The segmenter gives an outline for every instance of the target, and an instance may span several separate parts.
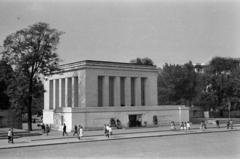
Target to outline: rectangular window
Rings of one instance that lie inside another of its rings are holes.
[[[98,106],[101,107],[103,106],[103,78],[104,77],[100,76],[98,78]]]
[[[121,106],[125,106],[125,78],[124,77],[120,77],[120,101],[121,103],[120,104]]]
[[[114,77],[109,77],[109,106],[112,107],[114,106]]]

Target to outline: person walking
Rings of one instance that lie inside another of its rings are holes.
[[[230,123],[229,119],[226,124],[227,125],[227,129],[229,129]]]
[[[76,133],[78,136],[78,127],[75,125],[73,136],[75,136]]]
[[[219,130],[220,128],[219,120],[214,121],[216,122],[216,125]]]
[[[45,126],[43,122],[41,128],[42,126],[42,135],[44,135],[45,131]]]
[[[113,135],[112,129],[110,125],[109,128],[109,135]]]
[[[68,137],[68,135],[66,131],[66,126],[64,122],[63,131],[63,137],[65,133]]]
[[[81,140],[83,136],[83,128],[80,126],[79,132],[78,139]]]
[[[204,121],[201,121],[200,125],[200,129],[204,131],[205,131],[205,128]]]
[[[190,124],[191,123],[187,122],[187,131],[190,131]]]
[[[106,128],[106,135],[109,139],[109,125],[107,125]]]
[[[46,128],[46,133],[47,137],[50,131],[50,128],[47,123]]]
[[[174,131],[176,130],[174,121],[172,121],[171,124],[171,130]]]
[[[107,131],[106,124],[104,124],[104,129],[103,127],[104,131],[104,135],[107,136]]]
[[[233,121],[232,118],[229,122],[231,129],[233,129]]]
[[[14,144],[14,135],[13,128],[12,126],[11,133],[12,131],[11,136],[11,143]]]
[[[180,124],[180,130],[183,131],[184,129],[184,123],[182,121]]]
[[[187,124],[188,123],[184,122],[184,131],[187,131]]]
[[[8,143],[11,143],[12,139],[11,140],[12,136],[12,131],[13,130],[9,129],[8,134]]]

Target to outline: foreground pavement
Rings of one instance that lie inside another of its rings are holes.
[[[117,129],[113,130],[113,135],[108,138],[107,137],[103,135],[103,131],[86,131],[84,132],[84,136],[82,140],[78,140],[76,136],[73,136],[73,133],[68,133],[68,136],[62,136],[62,132],[56,131],[51,131],[48,136],[44,135],[40,136],[35,136],[19,138],[14,140],[14,144],[9,144],[7,143],[7,139],[5,140],[0,140],[0,149],[20,148],[27,147],[45,146],[50,145],[66,144],[91,142],[104,141],[120,140],[127,139],[140,138],[155,137],[166,136],[185,135],[209,133],[216,133],[232,131],[240,131],[240,124],[235,124],[233,129],[227,129],[225,125],[223,128],[223,126],[219,129],[216,128],[216,125],[208,124],[207,129],[203,131],[199,129],[199,125],[193,125],[191,126],[191,130],[186,132],[178,130],[176,131],[171,131],[169,127],[146,127],[126,129]],[[36,130],[39,131],[41,130]]]

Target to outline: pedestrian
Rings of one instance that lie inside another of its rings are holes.
[[[205,129],[207,129],[206,125],[206,121],[203,122],[204,128]]]
[[[184,131],[187,131],[187,124],[188,123],[184,122]]]
[[[113,135],[111,126],[109,126],[108,130],[109,128],[109,135]]]
[[[232,130],[233,128],[233,120],[231,119],[229,123],[231,128]]]
[[[11,143],[12,139],[11,140],[12,135],[12,131],[13,130],[9,129],[8,134],[8,143]]]
[[[227,129],[229,129],[230,123],[230,121],[228,119],[226,125],[227,125]]]
[[[175,131],[176,129],[174,121],[172,121],[171,124],[171,130]]]
[[[12,131],[11,136],[11,143],[14,144],[14,137],[13,126],[11,130]]]
[[[68,137],[68,135],[66,131],[66,126],[64,122],[63,131],[63,137],[65,133]]]
[[[190,124],[191,123],[187,122],[187,131],[190,131]]]
[[[83,128],[80,126],[79,132],[78,139],[81,140],[83,136]]]
[[[107,136],[107,128],[105,123],[104,126],[104,135]]]
[[[107,125],[106,128],[106,135],[109,139],[109,125]]]
[[[219,130],[220,128],[219,120],[214,121],[216,122],[216,125]]]
[[[184,123],[182,121],[180,124],[180,130],[183,131],[184,129]]]
[[[50,131],[50,128],[47,123],[46,128],[46,133],[47,137]]]
[[[74,137],[76,133],[78,136],[78,129],[76,125],[75,126],[73,135]]]
[[[200,125],[200,129],[204,131],[205,131],[204,121],[201,121]]]
[[[41,128],[42,126],[42,135],[44,135],[45,131],[45,126],[43,122]]]

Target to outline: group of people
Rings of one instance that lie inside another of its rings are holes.
[[[112,130],[112,128],[108,125],[104,124],[104,135],[108,137],[109,139],[110,135],[113,135]]]
[[[190,123],[188,122],[181,122],[180,125],[180,130],[183,131],[189,131],[190,129]],[[174,121],[172,121],[171,124],[171,129],[172,131],[176,131],[176,127]]]
[[[83,129],[81,125],[80,124],[78,128],[77,125],[75,125],[74,130],[73,136],[75,136],[75,133],[77,135],[79,140],[81,140],[83,136]],[[64,125],[65,125],[65,124],[64,123]]]
[[[43,136],[46,132],[47,137],[50,131],[50,128],[47,123],[45,127],[45,124],[43,122],[41,126],[42,130],[42,134]]]

